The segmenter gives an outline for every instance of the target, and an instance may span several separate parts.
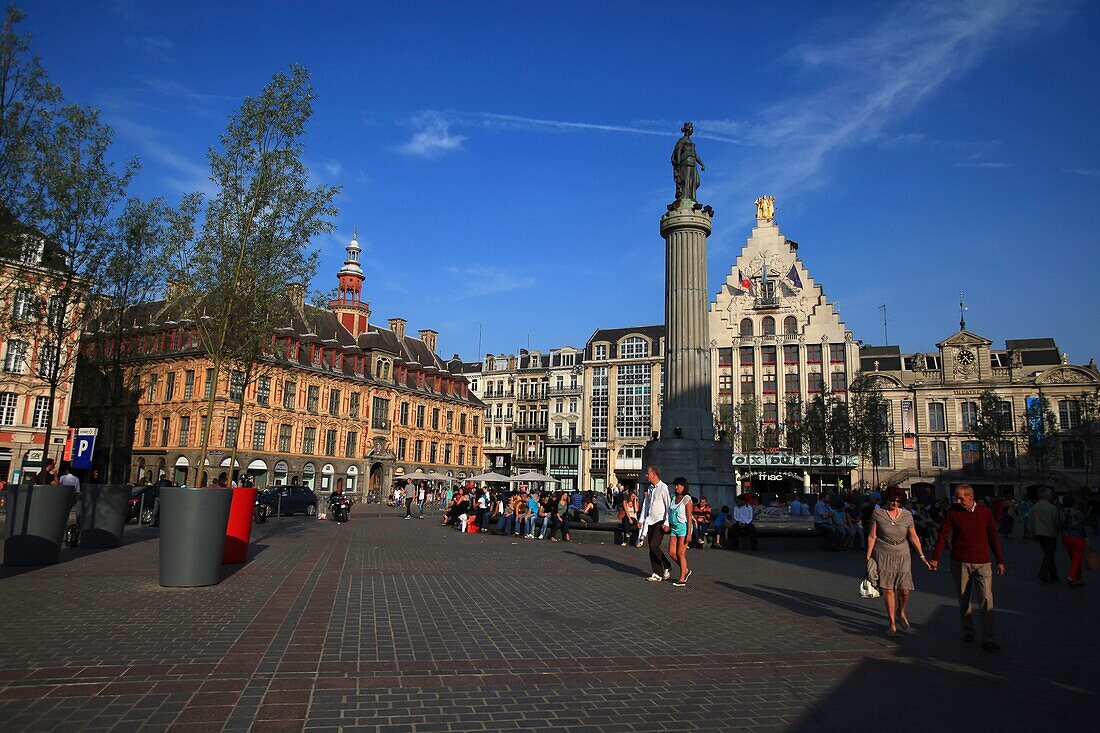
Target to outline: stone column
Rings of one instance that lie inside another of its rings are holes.
[[[708,328],[708,294],[706,240],[712,230],[711,223],[713,212],[689,200],[681,200],[676,207],[662,216],[660,230],[666,242],[666,288],[665,311],[666,336],[664,408],[662,412],[661,439],[679,437],[690,440],[713,440],[714,432],[711,399],[711,364]]]

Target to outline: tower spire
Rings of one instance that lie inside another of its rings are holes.
[[[965,332],[966,328],[965,313],[968,309],[964,302],[963,298],[963,294],[961,291],[960,294],[959,306],[960,312],[960,330]]]

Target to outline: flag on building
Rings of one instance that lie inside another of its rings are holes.
[[[750,279],[746,277],[742,271],[738,268],[738,277],[740,285],[744,290],[752,290],[752,283]]]
[[[786,277],[797,289],[802,289],[803,286],[797,271],[796,266],[792,264],[792,266],[789,272]]]

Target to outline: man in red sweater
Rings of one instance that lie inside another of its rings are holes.
[[[989,550],[991,546],[996,559],[998,576],[1005,573],[1004,557],[999,542],[997,529],[992,512],[975,501],[973,487],[963,484],[955,489],[955,503],[946,513],[930,564],[932,571],[936,570],[947,539],[951,539],[951,568],[958,592],[960,613],[965,642],[974,641],[975,633],[971,602],[972,590],[977,589],[981,616],[982,650],[999,651],[1000,647],[993,639],[993,622],[992,569]]]

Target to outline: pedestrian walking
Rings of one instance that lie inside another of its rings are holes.
[[[425,519],[424,509],[428,496],[428,492],[426,484],[422,482],[419,486],[417,491],[418,513],[418,519]]]
[[[1070,557],[1070,568],[1067,578],[1070,587],[1078,587],[1084,585],[1082,573],[1083,557],[1088,547],[1086,535],[1087,531],[1086,520],[1083,512],[1077,508],[1075,499],[1071,496],[1066,496],[1063,500],[1063,507],[1060,518],[1060,525],[1062,532],[1062,543]]]
[[[695,522],[691,497],[687,490],[686,478],[678,477],[674,481],[675,498],[670,502],[664,528],[670,535],[670,553],[673,559],[679,566],[680,570],[678,579],[671,584],[675,587],[685,587],[691,573],[687,563],[687,552],[692,534],[692,529]]]
[[[912,514],[902,506],[905,491],[893,485],[884,492],[885,508],[875,507],[872,513],[871,527],[867,543],[866,559],[876,567],[877,586],[883,598],[889,622],[888,635],[892,637],[897,635],[897,621],[907,631],[911,626],[906,612],[910,594],[915,588],[912,578],[910,544],[927,568],[932,569],[923,553],[921,542],[917,534]]]
[[[1004,558],[992,513],[988,508],[976,503],[972,486],[963,484],[955,489],[955,502],[946,513],[929,566],[934,571],[938,569],[939,559],[949,538],[951,542],[951,569],[956,585],[964,641],[971,642],[975,637],[975,626],[973,621],[972,598],[976,593],[981,615],[982,649],[988,651],[1000,651],[1000,646],[994,641],[993,624],[994,606],[992,588],[993,571],[990,556],[991,547],[997,562],[997,575],[1003,575],[1005,571]]]
[[[1051,488],[1042,488],[1040,492],[1039,499],[1031,509],[1029,517],[1031,535],[1041,547],[1043,555],[1042,563],[1039,572],[1039,579],[1044,582],[1055,583],[1059,580],[1055,558],[1059,528],[1059,511],[1052,502],[1053,494]]]
[[[646,580],[653,582],[659,582],[670,578],[671,563],[660,548],[668,529],[666,522],[670,500],[668,486],[661,480],[656,466],[649,466],[646,470],[646,480],[651,484],[646,493],[641,514],[647,526],[646,535],[649,551],[652,573]]]

